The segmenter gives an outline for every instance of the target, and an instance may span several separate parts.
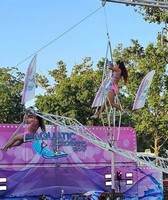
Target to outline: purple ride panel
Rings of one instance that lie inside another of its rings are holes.
[[[60,198],[62,188],[71,200],[71,194],[74,194],[93,190],[106,191],[110,191],[110,187],[106,187],[104,175],[111,172],[111,154],[109,151],[105,151],[89,142],[85,139],[71,132],[68,132],[63,128],[55,126],[47,126],[47,130],[46,133],[38,132],[38,136],[47,143],[47,148],[51,150],[56,143],[56,139],[59,139],[60,150],[66,152],[68,156],[56,159],[45,159],[33,150],[31,142],[22,145],[8,150],[7,152],[0,151],[0,177],[7,177],[7,191],[0,192],[0,199],[8,199],[9,197],[21,199],[25,197],[28,199],[38,199],[38,196],[42,194],[48,195],[54,199]],[[153,170],[148,167],[138,167],[135,162],[120,155],[115,154],[115,174],[118,170],[122,171],[121,190],[124,194],[125,200],[150,199],[163,199],[163,193],[161,181],[162,179],[162,174]],[[136,141],[136,133],[134,129],[130,127],[121,127],[120,134],[115,136],[119,139],[116,145],[120,148],[130,150],[136,152],[137,148]],[[19,125],[13,124],[0,124],[0,146],[3,146],[8,140]],[[95,127],[91,126],[87,128],[103,140],[106,141],[108,140],[106,127]],[[131,172],[133,175],[133,185],[126,185],[126,172]],[[115,176],[115,186],[117,192],[118,190],[118,181]],[[24,132],[25,127],[23,126],[19,132]],[[51,167],[50,164],[56,165]],[[116,127],[116,133],[118,130]]]
[[[57,144],[57,139],[58,137],[60,150],[66,152],[68,156],[59,159],[59,163],[71,164],[84,163],[91,163],[95,164],[102,163],[111,163],[111,155],[109,151],[105,151],[91,143],[85,139],[71,132],[66,131],[64,128],[53,126],[47,126],[47,130],[46,133],[38,132],[39,139],[45,141],[48,149],[52,150]],[[7,152],[0,151],[0,160],[1,164],[10,164],[8,165],[17,164],[30,164],[48,163],[52,163],[56,159],[51,160],[45,159],[34,151],[32,147],[32,143],[28,142],[23,144],[20,146],[9,149]],[[125,149],[136,152],[136,133],[134,129],[130,127],[121,127],[120,129],[119,138],[116,134],[119,140],[116,144],[119,148]],[[19,125],[13,124],[0,124],[0,146],[2,147],[7,142]],[[110,138],[107,135],[106,127],[97,127],[91,126],[87,128],[104,141],[106,141]],[[130,162],[130,159],[125,158],[122,156],[116,154],[115,157],[116,162]],[[18,132],[20,133],[24,133],[25,126],[23,125]],[[118,135],[118,130],[116,127],[116,131]]]

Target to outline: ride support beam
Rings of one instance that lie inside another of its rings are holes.
[[[106,2],[120,3],[122,4],[136,6],[146,6],[160,8],[167,8],[168,10],[168,2],[164,1],[148,0],[105,0],[107,1],[103,0],[102,0],[102,4],[105,5]]]

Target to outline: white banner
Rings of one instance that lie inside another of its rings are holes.
[[[31,61],[27,70],[23,91],[22,99],[21,103],[25,105],[26,103],[27,102],[33,99],[34,97],[35,99],[35,92],[36,84],[35,80],[36,74],[36,61],[37,55],[35,55]]]
[[[142,80],[135,98],[132,110],[138,109],[144,107],[145,102],[147,95],[149,89],[154,75],[155,74],[155,70],[153,70],[149,72],[143,79],[144,80]]]

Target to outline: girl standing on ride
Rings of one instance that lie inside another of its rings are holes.
[[[113,66],[111,63],[109,66],[109,70],[112,70],[111,82],[110,83],[107,89],[108,89],[107,97],[105,102],[102,105],[99,111],[96,111],[94,115],[90,117],[93,119],[97,119],[99,116],[104,110],[106,106],[107,102],[109,102],[110,106],[116,108],[118,110],[122,110],[122,109],[118,103],[117,105],[114,101],[115,95],[118,94],[119,90],[118,84],[122,77],[123,77],[124,81],[124,85],[126,85],[127,80],[128,76],[128,74],[127,70],[123,61],[117,61],[116,64],[116,66]]]

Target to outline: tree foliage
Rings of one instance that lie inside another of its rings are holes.
[[[23,88],[23,84],[22,77],[23,79],[23,74],[16,69],[14,68],[0,68],[0,75],[1,73],[0,80],[0,106],[1,110],[0,115],[0,123],[16,123],[21,122],[22,115],[22,111],[23,109],[21,103],[21,92]]]
[[[159,136],[161,138],[160,142],[164,141],[168,135],[167,126],[168,121],[167,112],[167,86],[168,88],[167,81],[168,77],[167,70],[167,64],[163,50],[159,40],[157,44],[150,43],[145,49],[136,41],[132,40],[132,46],[127,48],[122,49],[120,44],[119,49],[116,49],[114,54],[117,56],[122,54],[122,59],[126,61],[128,67],[129,73],[129,80],[127,86],[127,98],[125,99],[125,103],[129,109],[131,108],[137,91],[143,77],[151,70],[155,70],[155,74],[145,103],[145,107],[141,109],[136,110],[132,113],[131,120],[131,125],[136,129],[138,140],[138,147],[140,151],[144,151],[145,148],[150,148],[153,144],[153,140],[155,136]],[[166,145],[163,147],[166,148]]]
[[[90,58],[85,58],[81,64],[76,64],[72,69],[70,76],[68,77],[66,73],[66,67],[62,61],[57,62],[59,68],[49,72],[52,77],[56,81],[53,87],[52,86],[53,90],[49,92],[48,87],[44,96],[38,96],[36,103],[39,109],[41,109],[46,112],[75,118],[81,122],[85,125],[88,124],[92,124],[92,121],[90,121],[89,116],[93,113],[93,109],[91,109],[91,105],[98,87],[99,87],[101,80],[101,74],[100,70],[94,71],[92,67],[93,67],[93,63],[92,63]]]
[[[142,15],[144,20],[150,23],[157,23],[159,24],[164,23],[168,23],[168,8],[151,7],[149,7],[151,6],[138,6],[138,8],[133,9],[140,14]]]

